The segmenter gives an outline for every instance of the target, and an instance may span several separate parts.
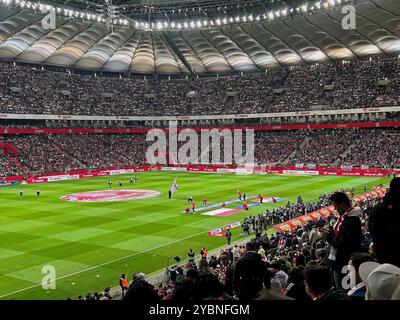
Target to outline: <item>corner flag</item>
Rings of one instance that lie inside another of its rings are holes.
[[[178,189],[177,180],[177,176],[173,182],[172,187],[171,185],[171,190],[173,193],[177,191]]]

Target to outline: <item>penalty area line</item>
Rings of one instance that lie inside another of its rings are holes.
[[[138,252],[130,254],[120,258],[114,259],[104,263],[87,268],[68,274],[59,277],[55,279],[50,281],[51,282],[60,280],[79,274],[93,270],[116,262],[122,261],[129,258],[145,253],[164,247],[178,242],[192,238],[206,233],[208,231],[204,231],[193,235],[172,241],[168,243],[164,244],[151,248]],[[32,285],[24,288],[7,293],[0,295],[0,299],[11,295],[19,293],[38,287],[42,286],[42,282],[38,284]]]

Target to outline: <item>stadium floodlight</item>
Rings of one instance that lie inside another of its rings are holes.
[[[156,24],[156,28],[159,30],[161,30],[163,27],[161,23],[162,22],[157,22]]]
[[[137,20],[135,23],[135,27],[138,28],[140,27],[140,24]]]
[[[234,21],[233,17],[230,17],[229,20],[230,24],[231,23]]]
[[[203,27],[202,26],[201,20],[200,22],[199,19],[196,23],[196,26],[199,28]]]
[[[182,27],[181,23],[177,23],[177,29],[181,29]]]
[[[269,19],[273,19],[274,17],[274,16],[273,12],[269,12],[268,15],[268,16]]]
[[[317,9],[321,9],[321,2],[317,2],[316,4],[315,2],[315,5]]]
[[[173,22],[171,22],[170,26],[171,28],[175,28],[176,26],[177,25]]]
[[[146,29],[149,29],[149,23],[146,22],[144,26],[145,26]]]
[[[249,15],[248,18],[250,21],[253,21],[254,17],[253,19],[253,15]]]
[[[164,24],[164,28],[168,28],[168,22],[166,21],[164,21],[163,26]]]
[[[276,18],[277,17],[280,17],[280,12],[278,9],[275,13]]]
[[[191,28],[195,28],[195,24],[194,21],[191,21],[190,24]]]
[[[302,6],[301,7],[301,8],[303,12],[307,12],[308,10],[307,4],[306,4]]]
[[[240,17],[238,15],[235,19],[236,22],[239,22],[240,21]]]
[[[281,11],[281,15],[283,16],[287,16],[287,8],[286,8],[282,10]]]
[[[260,15],[256,16],[255,20],[258,21],[260,21],[260,16],[258,16]]]
[[[243,22],[246,22],[247,21],[247,17],[245,16],[243,16],[242,19]]]
[[[214,24],[213,20],[210,20],[210,25],[213,26],[214,26]]]
[[[207,26],[208,25],[208,21],[206,20],[204,20],[203,23],[204,26]]]
[[[186,22],[185,21],[183,25],[186,30],[188,27],[188,23]]]
[[[215,22],[218,26],[221,25],[221,21],[218,17]]]
[[[222,21],[223,24],[227,24],[227,19],[225,17]]]

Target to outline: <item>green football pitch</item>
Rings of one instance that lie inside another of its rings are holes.
[[[98,202],[94,203],[68,202],[60,199],[63,195],[87,191],[108,190],[108,177],[102,177],[22,186],[24,193],[23,199],[19,198],[19,187],[3,187],[0,191],[0,299],[58,299],[75,298],[88,292],[102,291],[106,286],[117,287],[121,273],[125,273],[130,276],[133,272],[143,272],[147,274],[163,269],[174,256],[185,258],[188,249],[193,248],[197,255],[203,245],[209,250],[225,245],[225,239],[207,236],[207,231],[237,221],[246,216],[260,213],[266,209],[284,205],[289,200],[294,202],[299,194],[307,201],[315,200],[321,194],[341,188],[354,188],[359,195],[365,185],[369,189],[381,183],[388,184],[388,179],[356,177],[321,176],[240,175],[171,172],[148,172],[139,174],[138,184],[129,185],[129,175],[112,176],[113,189],[140,189],[160,191],[160,197],[117,202]],[[205,196],[210,203],[218,203],[236,198],[238,189],[254,196],[260,194],[283,198],[281,202],[253,207],[247,212],[224,217],[182,213],[188,197],[192,195],[198,208]],[[49,265],[55,268],[56,290],[43,290],[41,283],[45,275],[42,268]],[[178,191],[169,201],[167,193],[176,175],[178,178]],[[241,238],[240,228],[233,229],[233,241]],[[35,192],[38,187],[42,191],[39,199]],[[124,184],[118,187],[118,180]]]

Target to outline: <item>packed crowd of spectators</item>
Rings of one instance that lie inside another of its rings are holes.
[[[281,223],[300,216],[316,211],[325,207],[329,205],[329,196],[332,194],[322,194],[317,201],[309,202],[304,202],[300,196],[295,203],[291,203],[290,201],[284,206],[279,207],[271,210],[267,209],[265,213],[255,216],[245,217],[241,224],[244,233],[256,230],[260,231],[265,230],[272,225]]]
[[[400,300],[400,255],[398,250],[399,242],[397,235],[400,230],[399,218],[400,178],[394,178],[390,184],[390,188],[383,198],[371,195],[366,199],[352,204],[345,193],[337,192],[321,195],[320,203],[332,204],[339,215],[308,222],[290,231],[276,233],[268,235],[258,219],[259,226],[251,229],[249,234],[243,233],[250,241],[243,245],[233,245],[210,257],[204,247],[200,250],[200,260],[196,264],[193,249],[189,250],[187,263],[180,264],[180,257],[175,257],[176,265],[167,268],[164,281],[155,287],[145,280],[144,274],[135,273],[131,284],[124,274],[119,282],[123,290],[123,299],[140,306],[156,303],[161,300],[169,300],[180,303],[202,300],[296,300],[300,301],[373,300]],[[304,205],[300,196],[296,204]],[[349,277],[350,281],[341,281],[344,276]],[[342,271],[347,265],[347,271]]]
[[[255,135],[255,145],[254,150],[255,162],[259,164],[309,164],[382,167],[389,168],[400,168],[400,152],[398,146],[400,142],[400,131],[392,128],[381,129],[345,129],[280,131],[257,131]],[[19,156],[11,154],[0,156],[1,176],[5,176],[52,172],[63,172],[78,169],[94,169],[110,167],[117,167],[146,164],[146,152],[152,142],[146,140],[146,133],[137,133],[133,134],[34,134],[4,135],[0,136],[0,143],[5,143],[13,145],[19,150]],[[222,139],[220,147],[222,161],[224,158],[224,140]],[[198,152],[199,157],[197,161],[202,161],[200,144]],[[182,146],[183,142],[179,142],[178,147]]]
[[[61,72],[4,63],[0,64],[0,113],[8,113],[94,115],[104,115],[135,116],[238,114],[308,110],[311,105],[322,105],[329,109],[342,109],[359,107],[388,106],[398,105],[400,101],[399,89],[400,85],[400,75],[397,57],[387,56],[367,60],[337,61],[326,64],[317,64],[310,66],[295,66],[259,73],[208,78],[159,80],[155,79],[142,79],[130,77],[112,78]],[[379,81],[387,79],[390,83],[383,85]]]

